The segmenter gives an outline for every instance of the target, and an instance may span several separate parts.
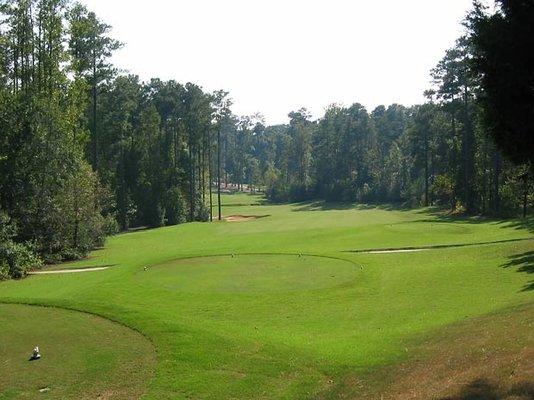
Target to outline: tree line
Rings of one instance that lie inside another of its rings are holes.
[[[106,236],[131,227],[146,226],[155,227],[191,221],[204,221],[210,218],[211,208],[208,204],[208,193],[214,178],[214,158],[216,127],[228,119],[230,103],[226,92],[207,93],[197,85],[157,80],[142,83],[136,76],[119,74],[110,61],[110,56],[123,45],[110,36],[110,27],[82,5],[64,0],[2,0],[0,7],[0,278],[24,276],[29,268],[45,263],[76,259],[85,256],[90,250],[103,245]]]
[[[528,205],[532,203],[532,168],[534,160],[533,96],[532,85],[534,67],[532,59],[534,7],[532,2],[501,1],[498,13],[490,14],[477,1],[465,21],[466,32],[444,56],[431,71],[432,86],[425,92],[427,103],[410,107],[400,105],[380,106],[369,112],[359,103],[348,106],[334,104],[327,108],[323,117],[313,121],[305,109],[290,113],[290,124],[266,127],[259,123],[250,131],[245,154],[240,144],[233,144],[234,158],[248,159],[245,176],[251,182],[261,182],[269,198],[276,201],[296,201],[318,198],[334,201],[371,202],[394,202],[412,205],[441,205],[454,211],[494,216],[512,217],[527,213]],[[235,180],[241,180],[244,172],[230,161],[228,165]]]
[[[207,92],[197,85],[154,79],[143,83],[137,76],[120,74],[109,59],[122,45],[110,36],[111,28],[81,4],[65,0],[0,0],[0,278],[22,278],[30,267],[83,257],[93,248],[102,246],[106,236],[138,226],[156,227],[212,219],[214,208],[213,189],[231,181],[238,188],[262,189],[274,201],[296,201],[317,198],[333,201],[370,202],[400,202],[412,205],[441,205],[457,210],[488,215],[515,216],[531,202],[532,149],[531,109],[493,100],[502,91],[495,83],[497,61],[487,62],[498,50],[505,66],[512,62],[505,57],[518,57],[505,48],[495,49],[493,38],[508,35],[521,44],[508,21],[511,14],[520,28],[529,23],[524,11],[508,10],[504,0],[501,15],[488,15],[477,2],[466,23],[470,32],[456,42],[432,72],[434,83],[427,93],[428,102],[419,106],[383,105],[369,112],[361,104],[328,106],[323,117],[315,121],[304,108],[289,114],[289,124],[266,127],[261,115],[234,116],[227,91]],[[506,84],[517,90],[532,74],[509,75]],[[516,126],[507,125],[504,117],[515,118]],[[518,141],[513,136],[518,126],[523,138]],[[530,92],[525,92],[523,102],[528,105]],[[528,48],[529,32],[522,45]]]

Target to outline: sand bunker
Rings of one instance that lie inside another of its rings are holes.
[[[269,215],[231,215],[229,216],[223,217],[223,220],[229,222],[246,222],[266,217]]]
[[[411,249],[383,250],[369,251],[365,253],[372,254],[381,254],[398,253],[402,253],[419,252],[429,250],[429,248],[421,248],[417,249]]]
[[[109,268],[110,267],[93,267],[95,268],[73,269],[58,270],[44,271],[34,271],[29,273],[29,275],[39,275],[58,274],[79,273],[98,271],[105,270]]]

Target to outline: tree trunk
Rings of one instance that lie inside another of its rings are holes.
[[[501,157],[499,152],[496,148],[493,158],[493,210],[494,214],[498,214],[500,210],[499,182],[501,169]]]
[[[486,214],[487,208],[486,209],[487,201],[487,193],[488,189],[487,188],[488,184],[487,169],[488,169],[487,164],[487,159],[488,147],[487,138],[484,139],[483,163],[482,167],[483,169],[482,195],[482,214]]]
[[[96,173],[98,170],[98,148],[97,125],[97,121],[96,123],[97,115],[97,91],[96,86],[93,86],[92,91],[93,104],[92,105],[92,125],[93,129],[92,142],[93,160],[92,158],[93,164],[93,168]]]
[[[195,178],[194,173],[195,175],[194,169],[195,171],[194,164],[194,153],[191,134],[189,131],[188,139],[189,138],[188,142],[189,152],[189,177],[190,183],[189,187],[190,209],[190,222],[194,221],[195,211],[195,184],[194,180]]]
[[[528,185],[529,179],[528,173],[529,171],[527,170],[524,175],[523,178],[523,218],[527,218],[528,195]]]

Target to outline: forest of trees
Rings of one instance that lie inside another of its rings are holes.
[[[13,0],[1,2],[0,55],[0,277],[22,277],[29,266],[83,257],[89,250],[102,245],[107,235],[136,226],[160,226],[208,219],[207,191],[212,175],[212,153],[217,125],[229,114],[229,101],[225,92],[205,93],[198,85],[156,80],[144,83],[135,76],[119,74],[109,61],[114,51],[122,46],[109,35],[110,28],[82,5],[61,0]]]
[[[260,115],[236,116],[231,111],[230,95],[223,91],[208,93],[195,84],[155,79],[142,83],[137,76],[120,74],[110,61],[113,53],[123,45],[110,36],[110,27],[80,4],[62,0],[0,0],[0,278],[22,278],[28,269],[42,264],[80,258],[96,247],[102,246],[107,235],[138,226],[156,227],[211,219],[212,195],[218,176],[225,183],[233,183],[239,188],[262,188],[272,201],[298,201],[312,199],[354,202],[392,202],[413,205],[439,205],[465,213],[513,217],[526,212],[532,196],[532,161],[528,156],[516,157],[506,148],[506,140],[496,134],[487,112],[489,100],[483,101],[485,75],[479,72],[483,43],[474,41],[476,29],[481,29],[488,18],[479,7],[466,19],[467,32],[432,70],[433,85],[427,92],[428,103],[410,107],[400,105],[380,106],[370,112],[357,103],[350,106],[330,105],[322,118],[314,121],[304,108],[290,113],[288,125],[265,126]]]
[[[253,128],[236,130],[244,139],[233,139],[227,165],[233,180],[264,184],[268,197],[275,201],[296,201],[318,198],[335,201],[404,203],[410,205],[439,205],[458,212],[504,217],[525,216],[532,201],[532,167],[534,159],[533,73],[532,50],[534,43],[534,3],[502,0],[500,12],[490,16],[478,1],[465,21],[466,32],[444,56],[431,72],[432,84],[425,93],[428,100],[425,104],[408,107],[400,105],[380,106],[369,112],[358,102],[350,106],[330,105],[321,119],[313,120],[305,109],[290,113],[288,125],[266,127],[259,123]],[[248,160],[244,167],[236,159]]]

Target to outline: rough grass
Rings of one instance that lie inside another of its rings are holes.
[[[434,249],[418,253],[378,254],[352,253],[353,250],[485,243],[533,238],[532,232],[521,222],[447,217],[428,209],[406,210],[389,207],[312,204],[266,205],[252,195],[241,195],[222,211],[227,215],[265,215],[269,217],[238,223],[193,224],[124,234],[110,239],[106,248],[93,253],[91,259],[61,267],[112,265],[109,270],[79,274],[32,277],[24,281],[0,284],[0,302],[23,302],[53,305],[94,312],[133,327],[152,339],[159,355],[155,378],[151,380],[144,399],[286,399],[341,398],[367,392],[371,398],[380,398],[377,393],[386,393],[396,380],[378,378],[396,366],[416,365],[413,357],[432,357],[416,346],[406,353],[406,342],[438,339],[454,325],[532,303],[531,257],[534,241],[526,240],[462,247]],[[447,340],[439,345],[463,353],[456,340]],[[260,205],[241,206],[244,196]],[[350,384],[366,376],[363,389]],[[459,336],[471,336],[467,327]]]

